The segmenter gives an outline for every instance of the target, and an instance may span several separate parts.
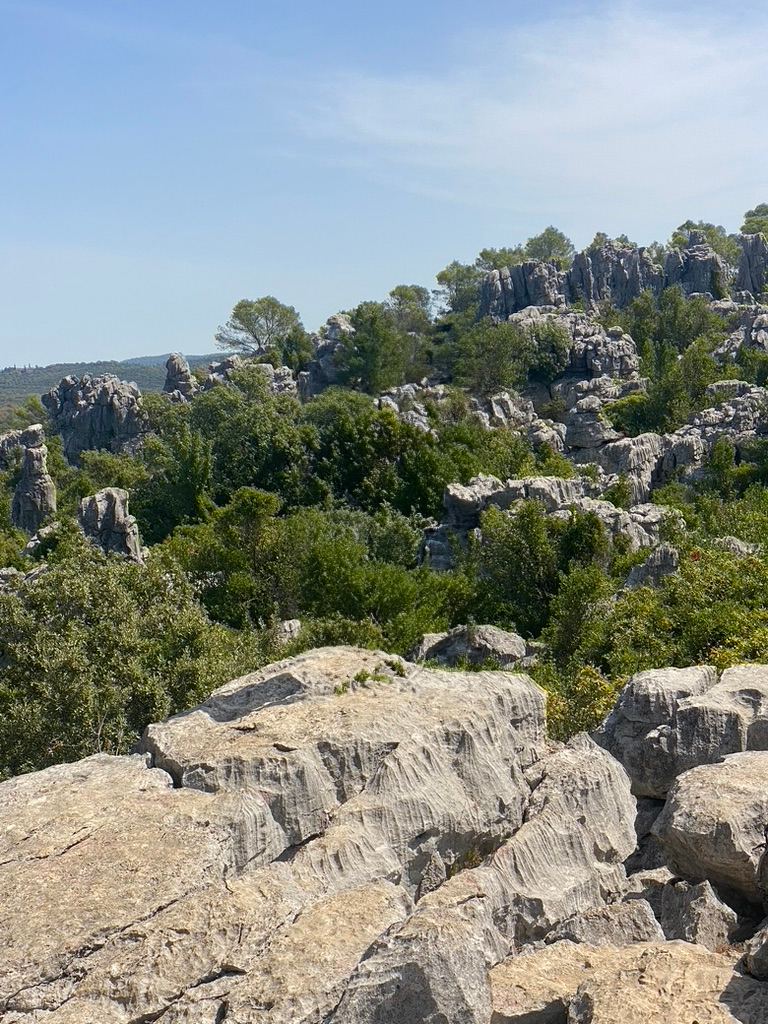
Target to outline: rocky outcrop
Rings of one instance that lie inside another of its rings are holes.
[[[434,671],[376,651],[326,647],[267,667],[223,686],[196,708],[147,729],[132,757],[100,755],[0,784],[0,867],[5,945],[0,964],[0,1014],[11,1024],[163,1021],[168,1024],[263,1020],[264,1024],[430,1024],[516,1024],[693,1020],[760,1024],[768,1012],[764,933],[758,931],[743,951],[731,944],[749,935],[748,920],[768,887],[762,833],[768,819],[766,751],[733,754],[679,774],[662,809],[660,800],[637,807],[626,771],[614,757],[582,735],[563,745],[546,740],[545,695],[525,674]],[[709,696],[720,682],[700,668],[633,682],[634,707],[647,721],[669,717],[687,700]],[[626,876],[625,865],[637,851],[637,835],[651,827],[670,865]],[[741,918],[723,898],[747,908]]]
[[[590,513],[597,517],[610,539],[624,538],[630,552],[658,544],[662,528],[670,516],[678,516],[674,511],[654,504],[638,504],[627,510],[618,508],[608,501],[596,500],[588,495],[602,492],[601,485],[586,477],[564,479],[557,477],[532,477],[502,482],[496,478],[482,474],[470,481],[469,485],[449,484],[444,493],[445,516],[440,526],[425,528],[419,555],[420,560],[441,571],[453,567],[456,547],[465,545],[470,532],[479,529],[480,513],[492,505],[513,515],[517,505],[524,500],[535,500],[541,503],[547,512],[561,519],[569,519],[574,512]]]
[[[166,363],[166,378],[163,389],[164,393],[171,395],[176,401],[189,401],[199,390],[199,386],[185,358],[179,353],[172,353]]]
[[[768,668],[760,665],[741,665],[726,670],[718,680],[716,672],[710,667],[656,670],[640,673],[632,678],[622,691],[615,707],[595,735],[596,740],[621,761],[630,776],[635,794],[648,797],[664,798],[677,776],[693,767],[714,762],[725,755],[743,751],[768,749]]]
[[[314,350],[314,358],[309,364],[306,370],[298,374],[298,390],[301,400],[305,402],[329,387],[340,384],[340,368],[337,357],[339,350],[344,347],[347,338],[355,334],[355,330],[348,315],[343,313],[338,313],[328,318],[324,335],[311,337]]]
[[[14,491],[11,508],[11,519],[14,526],[33,535],[54,516],[57,506],[55,485],[47,469],[47,458],[48,450],[44,443],[43,429],[40,425],[36,425],[19,434],[19,438],[28,443],[22,450],[22,475]]]
[[[333,1013],[365,951],[411,916],[415,900],[443,877],[521,828],[532,787],[523,770],[544,751],[544,695],[528,678],[504,673],[442,673],[426,671],[386,655],[341,648],[313,652],[227,684],[196,710],[149,729],[140,745],[150,757],[97,757],[17,779],[0,786],[0,876],[10,896],[3,904],[9,942],[0,966],[0,1003],[9,1021],[34,1021],[38,1013],[66,1012],[69,1021],[187,1020],[249,1019],[255,1005],[272,1024],[321,1020]],[[583,848],[595,865],[594,840],[616,816],[608,801]],[[441,965],[451,960],[448,941],[436,950]],[[425,932],[420,917],[413,934]]]
[[[640,364],[633,340],[618,327],[606,329],[591,314],[568,309],[559,310],[533,305],[509,315],[508,319],[524,330],[531,331],[539,324],[553,324],[563,329],[572,338],[567,371],[571,375],[592,378],[607,376],[611,378],[630,378],[637,373]]]
[[[692,232],[688,248],[668,251],[663,269],[655,263],[646,249],[609,242],[602,246],[577,254],[567,272],[559,269],[554,263],[531,261],[489,272],[482,283],[479,313],[505,320],[529,306],[561,308],[580,301],[586,309],[593,309],[606,302],[621,310],[647,290],[657,297],[666,287],[679,286],[686,295],[707,293],[719,299],[728,293],[727,271],[720,257],[697,232]],[[762,254],[759,243],[747,244],[742,262],[746,272],[739,276],[739,282],[754,281],[753,274],[761,264]]]
[[[768,987],[736,971],[736,956],[724,956],[684,942],[640,943],[621,948],[586,946],[565,941],[503,961],[491,971],[492,997],[492,1024],[593,1024],[631,1024],[640,1020],[652,1024],[706,1024],[758,1024],[768,1012]]]
[[[559,269],[554,263],[527,261],[521,264],[491,271],[483,281],[480,300],[481,315],[489,315],[505,320],[512,314],[531,306],[563,307],[567,303],[569,292],[567,274]]]
[[[741,252],[735,286],[736,291],[750,292],[755,297],[768,290],[768,240],[765,235],[764,234],[740,235],[739,240]]]
[[[646,249],[633,246],[623,246],[613,242],[609,242],[602,246],[582,252],[575,256],[568,275],[569,295],[571,301],[581,300],[586,308],[593,308],[599,304],[609,302],[614,308],[623,309],[644,291],[659,294],[663,286],[663,274],[661,268],[654,263]]]
[[[437,634],[426,634],[406,656],[407,660],[417,662],[429,661],[453,667],[463,663],[482,665],[489,661],[496,663],[501,669],[518,665],[528,656],[529,650],[525,640],[517,634],[508,632],[489,625],[471,626],[458,626],[448,632]]]
[[[679,555],[677,549],[663,542],[650,553],[644,562],[632,568],[623,585],[623,589],[632,589],[642,586],[648,586],[657,587],[666,576],[676,573],[679,567]]]
[[[144,558],[136,519],[128,513],[128,492],[119,488],[108,488],[82,499],[79,506],[78,519],[82,530],[86,537],[98,545],[104,552],[118,554],[138,564],[143,564]]]
[[[77,463],[84,450],[105,450],[114,453],[133,450],[147,427],[141,405],[141,393],[135,384],[122,381],[111,375],[96,377],[85,375],[81,378],[70,376],[63,379],[59,385],[42,396],[42,401],[50,416],[56,431],[62,438],[65,457],[72,464]]]
[[[723,298],[728,292],[727,272],[721,257],[694,231],[691,236],[692,245],[685,249],[673,249],[667,253],[664,266],[664,288],[679,286],[685,295],[707,294],[717,299]]]

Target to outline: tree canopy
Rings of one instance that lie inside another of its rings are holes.
[[[280,350],[281,344],[295,332],[303,330],[299,316],[294,307],[285,305],[272,296],[265,296],[255,300],[241,299],[235,306],[225,326],[219,327],[215,334],[215,341],[219,348],[229,351],[234,351],[246,356],[263,354],[272,349]]]

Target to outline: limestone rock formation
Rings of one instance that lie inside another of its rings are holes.
[[[11,509],[11,519],[14,526],[33,535],[54,516],[57,506],[55,485],[47,469],[47,458],[48,450],[43,441],[43,434],[41,425],[36,425],[23,432],[25,439],[30,442],[29,446],[23,448],[22,465],[22,475],[14,491]]]
[[[144,558],[136,519],[128,513],[128,492],[119,488],[107,488],[95,494],[82,499],[79,506],[78,519],[85,536],[96,543],[105,553],[117,553],[132,561],[143,564]]]
[[[73,376],[65,377],[60,384],[41,397],[42,401],[62,439],[65,456],[71,464],[77,463],[82,452],[88,450],[106,450],[114,453],[134,449],[146,428],[146,423],[141,406],[141,393],[135,384],[122,381],[111,374],[93,378],[85,374],[81,379]]]
[[[231,384],[233,374],[242,369],[246,365],[244,360],[238,355],[229,356],[217,363],[211,363],[208,372],[201,385],[201,390],[206,391],[217,386]]]
[[[623,246],[613,242],[609,242],[602,246],[579,253],[575,256],[568,275],[569,293],[572,301],[581,300],[587,309],[608,301],[616,309],[623,309],[644,291],[650,291],[654,294],[660,293],[663,283],[662,270],[652,260],[646,249],[633,246]]]
[[[659,586],[662,580],[667,576],[677,572],[679,565],[679,555],[677,549],[663,542],[650,553],[643,563],[632,568],[623,585],[624,589],[633,589],[640,586]]]
[[[768,1012],[768,986],[735,972],[735,960],[683,942],[640,943],[616,949],[573,944],[565,941],[503,961],[491,971],[493,1012],[492,1024],[593,1024],[631,1024],[638,1021],[657,1024],[758,1024]]]
[[[501,668],[508,668],[520,664],[529,653],[525,640],[520,636],[489,625],[482,625],[474,627],[458,626],[449,632],[437,634],[426,634],[406,656],[407,660],[416,662],[429,661],[444,665],[455,666],[463,662],[481,665],[490,660],[497,663]]]
[[[635,800],[622,764],[582,734],[563,746],[546,739],[545,695],[527,676],[513,673],[434,671],[377,651],[328,647],[277,663],[226,684],[196,708],[148,728],[131,757],[101,755],[0,783],[0,883],[3,893],[4,956],[0,960],[0,1015],[11,1024],[100,1024],[253,1022],[268,1024],[501,1024],[625,1024],[633,1020],[762,1023],[768,1014],[766,930],[737,948],[768,886],[763,830],[768,822],[768,751],[749,751],[682,772],[665,801]],[[643,747],[651,723],[674,723],[688,702],[699,701],[713,732],[740,731],[757,743],[760,701],[741,668],[719,680],[711,669],[668,670],[634,678],[619,702],[623,727]],[[670,865],[626,875],[625,866],[651,827]],[[699,737],[693,748],[712,753],[724,744]],[[747,909],[742,919],[724,899]]]
[[[465,546],[470,532],[479,528],[481,512],[493,505],[513,515],[515,506],[524,500],[538,500],[547,511],[558,518],[569,519],[573,511],[588,512],[596,515],[610,538],[624,538],[631,552],[659,544],[661,528],[670,516],[678,515],[674,511],[649,503],[638,504],[627,510],[615,507],[611,502],[596,500],[588,495],[600,493],[602,486],[587,477],[567,479],[555,477],[534,477],[508,480],[504,483],[494,477],[481,474],[467,485],[449,484],[444,493],[445,516],[440,526],[425,528],[419,556],[422,562],[428,560],[432,569],[443,570],[453,567],[455,546]]]
[[[623,946],[631,943],[664,941],[665,936],[649,903],[643,899],[634,900],[597,907],[560,923],[547,935],[545,941],[549,943],[564,940],[596,946]]]
[[[716,764],[703,764],[681,774],[671,789],[664,808],[653,827],[671,868],[692,881],[707,880],[754,903],[759,903],[764,894],[758,882],[758,869],[765,840],[765,828],[768,823],[768,751],[751,751],[729,755]]]
[[[34,424],[22,430],[11,430],[0,434],[0,470],[6,471],[10,466],[15,454],[26,448],[40,447],[44,442],[44,432],[42,424]]]
[[[712,763],[727,754],[752,750],[768,750],[768,668],[760,665],[741,665],[726,670],[719,681],[713,668],[665,669],[641,673],[633,677],[622,691],[615,707],[594,737],[621,761],[630,776],[635,794],[650,797],[665,797],[675,778],[692,767]]]
[[[199,385],[190,370],[188,363],[181,353],[172,353],[166,362],[166,379],[162,390],[174,397],[179,401],[189,401],[199,390]]]
[[[765,235],[764,234],[741,235],[739,239],[741,251],[740,260],[735,285],[735,290],[748,292],[756,296],[768,290],[768,240]]]
[[[568,289],[567,275],[553,263],[534,261],[527,261],[521,264],[491,271],[483,281],[481,295],[481,315],[490,315],[506,320],[512,314],[529,306],[542,306],[557,307],[566,305]]]
[[[354,334],[355,330],[347,314],[339,313],[328,318],[323,337],[313,336],[314,357],[306,370],[301,372],[298,377],[298,390],[302,401],[307,401],[327,388],[340,383],[339,368],[336,358],[338,350],[344,345],[346,338]]]
[[[673,249],[667,253],[664,268],[664,287],[679,286],[686,295],[699,294],[708,294],[718,299],[727,294],[727,274],[725,266],[719,255],[696,232],[692,232],[690,246],[685,249]]]

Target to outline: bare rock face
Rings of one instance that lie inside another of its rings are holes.
[[[43,433],[40,424],[29,428],[20,435],[32,443],[23,449],[22,464],[22,475],[14,491],[11,510],[11,518],[14,526],[33,535],[55,515],[57,505],[55,485],[47,469],[47,458],[48,450],[43,441]]]
[[[741,250],[741,254],[735,286],[736,291],[746,291],[756,296],[767,290],[768,280],[768,239],[761,233],[750,235],[741,235],[739,239]]]
[[[665,937],[649,903],[641,898],[629,901],[595,908],[559,924],[546,938],[547,943],[563,940],[595,946],[622,946],[637,942],[650,942],[663,941]]]
[[[671,868],[692,881],[707,880],[737,894],[752,903],[759,903],[764,894],[758,882],[758,869],[765,840],[764,830],[768,822],[768,751],[732,754],[715,764],[703,764],[682,774],[671,789],[665,807],[653,827]]]
[[[450,866],[519,828],[531,788],[522,771],[544,746],[544,694],[524,675],[428,672],[386,655],[343,648],[314,651],[227,684],[197,710],[148,729],[142,744],[153,758],[99,756],[0,785],[0,882],[11,894],[2,907],[10,942],[0,965],[0,1007],[12,1024],[54,1014],[72,1024],[100,1020],[120,1024],[161,1018],[173,1024],[253,1019],[254,1007],[266,1024],[307,1024],[331,1018],[365,952],[408,920],[421,875],[439,859]],[[457,912],[452,945],[441,927],[431,935],[423,917],[395,945],[420,952],[413,971],[444,1006],[450,994],[473,1006],[485,991],[485,1020],[490,1010],[485,949],[471,942],[472,913]]]
[[[136,518],[128,513],[128,492],[119,488],[108,488],[81,500],[78,515],[80,525],[86,537],[93,541],[107,553],[117,553],[141,565],[144,560]]]
[[[81,379],[71,376],[62,379],[59,385],[42,396],[42,401],[63,441],[64,453],[69,463],[76,464],[82,452],[88,450],[105,450],[115,453],[128,450],[135,446],[145,429],[145,421],[141,406],[141,393],[135,384],[122,381],[111,375],[96,377],[85,375]]]
[[[657,1024],[759,1024],[768,1009],[768,987],[734,972],[734,959],[683,942],[641,943],[620,948],[588,946],[564,941],[508,959],[491,970],[493,1009],[491,1024],[633,1024],[640,1021]]]
[[[490,315],[506,320],[514,313],[531,306],[543,306],[556,307],[566,305],[567,275],[554,264],[536,261],[527,261],[518,265],[491,271],[483,281],[481,293],[481,315]]]
[[[26,448],[40,447],[44,442],[44,432],[42,424],[34,424],[22,430],[11,430],[0,434],[0,470],[7,471],[15,454]]]
[[[173,396],[178,396],[177,400],[188,401],[199,391],[199,385],[190,370],[188,363],[181,353],[172,353],[166,363],[166,379],[164,384],[163,391]]]
[[[622,587],[626,589],[632,589],[642,586],[650,586],[657,587],[665,577],[678,571],[679,563],[679,555],[677,549],[667,544],[663,543],[653,550],[643,563],[632,568]]]
[[[719,681],[714,669],[706,667],[656,670],[635,675],[622,691],[615,707],[594,737],[621,761],[632,779],[633,791],[640,796],[660,798],[666,795],[674,780],[680,773],[698,765],[713,763],[725,755],[749,750],[768,750],[768,668],[761,665],[740,665],[726,670]]]
[[[608,301],[614,308],[623,309],[644,291],[650,291],[655,295],[661,292],[663,281],[663,271],[652,260],[646,249],[633,246],[623,246],[610,242],[602,246],[576,254],[569,272],[569,290],[572,301],[580,299],[588,309]]]
[[[664,269],[664,287],[679,286],[686,295],[699,294],[708,294],[719,299],[727,294],[727,273],[721,258],[710,246],[703,242],[699,244],[692,244],[686,250],[674,249],[667,253]],[[696,241],[695,232],[691,234],[692,241]]]
[[[346,339],[354,334],[355,330],[348,315],[343,313],[338,313],[328,318],[323,337],[313,336],[312,343],[316,354],[307,369],[298,374],[298,390],[301,400],[305,402],[327,388],[340,383],[339,365],[336,358],[339,350],[344,346]]]
[[[422,639],[405,657],[411,662],[434,661],[440,664],[454,666],[465,660],[468,664],[482,664],[491,659],[503,669],[517,665],[529,654],[525,640],[517,634],[510,633],[493,626],[482,625],[477,627],[458,626],[449,632],[438,634],[426,634]]]

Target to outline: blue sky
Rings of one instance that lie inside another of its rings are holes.
[[[746,208],[768,200],[768,66],[764,54],[768,8],[747,2],[730,14],[714,3],[496,3],[482,6],[449,0],[405,3],[313,2],[114,0],[0,1],[0,365],[111,358],[167,351],[210,352],[214,331],[239,299],[271,294],[298,309],[308,330],[317,328],[331,314],[366,299],[382,299],[398,282],[434,286],[434,274],[452,260],[471,261],[482,247],[516,244],[553,222],[582,247],[600,230],[645,242],[665,238],[685,218],[712,220],[736,231]]]

